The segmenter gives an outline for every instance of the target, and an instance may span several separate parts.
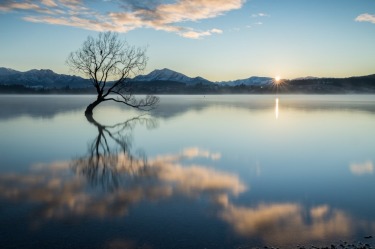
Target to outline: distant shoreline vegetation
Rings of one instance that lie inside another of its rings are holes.
[[[298,80],[286,80],[277,85],[274,84],[258,86],[253,85],[249,86],[244,84],[235,86],[205,85],[203,84],[188,85],[178,82],[163,81],[145,82],[133,82],[128,84],[134,94],[277,94],[342,94],[375,94],[375,77],[372,79],[365,79],[358,77],[359,78],[335,79],[320,79]],[[96,94],[95,89],[91,87],[74,87],[67,86],[59,88],[55,88],[39,86],[28,86],[16,84],[14,85],[9,84],[5,85],[0,85],[0,94]]]
[[[134,94],[271,94],[275,93],[286,94],[351,94],[375,93],[375,74],[366,76],[343,78],[317,78],[313,77],[301,78],[291,80],[281,79],[275,79],[268,77],[258,77],[254,76],[246,79],[218,82],[212,82],[200,77],[193,78],[166,68],[159,70],[155,70],[146,75],[139,75],[132,79],[128,79],[128,88]],[[96,94],[95,90],[92,86],[90,80],[75,76],[59,74],[47,69],[39,70],[34,69],[26,72],[22,72],[11,69],[0,67],[0,94]],[[111,86],[111,82],[108,82],[107,88]]]

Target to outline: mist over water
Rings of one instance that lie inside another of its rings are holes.
[[[373,197],[375,186],[374,166],[375,158],[375,100],[373,95],[235,95],[209,96],[197,95],[161,96],[158,108],[146,114],[116,104],[106,103],[95,110],[93,120],[86,119],[83,113],[92,96],[5,96],[0,97],[0,244],[6,248],[227,248],[274,246],[284,248],[300,245],[328,245],[345,241],[358,241],[375,245],[374,240],[363,238],[375,234],[375,201]]]

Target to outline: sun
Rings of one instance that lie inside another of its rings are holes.
[[[277,84],[281,79],[281,78],[278,74],[277,77],[276,75],[274,79]]]

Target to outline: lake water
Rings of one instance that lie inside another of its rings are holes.
[[[364,237],[375,236],[375,177],[374,173],[375,151],[375,95],[311,96],[299,95],[161,96],[159,107],[147,114],[116,104],[106,103],[94,110],[94,120],[87,120],[83,113],[86,105],[93,100],[93,96],[19,96],[1,95],[0,100],[0,248],[162,248],[246,248],[272,246],[284,248],[315,245],[319,246],[349,242],[375,244],[373,239]]]

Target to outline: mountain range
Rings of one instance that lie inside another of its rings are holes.
[[[40,70],[34,69],[24,72],[22,72],[12,69],[0,67],[0,85],[22,85],[30,87],[39,88],[62,88],[68,86],[72,88],[81,88],[90,86],[90,81],[77,76],[70,75],[58,74],[48,69],[42,69]]]
[[[250,78],[231,81],[213,82],[201,77],[196,77],[192,78],[178,72],[165,68],[160,70],[155,70],[146,75],[139,75],[129,80],[132,85],[132,89],[134,93],[147,94],[189,94],[214,93],[218,94],[233,93],[322,93],[375,93],[375,75],[344,78],[318,78],[312,76],[290,80],[281,80],[278,85],[273,78],[265,77],[258,77],[254,76]],[[90,80],[81,77],[56,73],[51,70],[46,69],[38,70],[34,69],[29,71],[23,72],[8,68],[0,67],[0,93],[31,93],[35,92],[44,93],[94,93],[95,90],[91,86]]]
[[[57,88],[69,87],[72,88],[81,88],[90,86],[90,81],[81,77],[69,75],[58,74],[48,69],[43,69],[39,70],[35,69],[29,71],[23,72],[8,68],[0,67],[0,85],[22,85],[32,87]],[[188,86],[199,84],[206,85],[212,85],[216,84],[222,86],[253,85],[265,85],[270,84],[274,81],[272,78],[264,77],[256,77],[254,76],[247,79],[244,79],[232,81],[212,82],[201,77],[196,77],[192,78],[178,72],[166,68],[155,70],[146,75],[139,75],[130,80],[133,82],[153,82],[157,81],[182,83]]]

